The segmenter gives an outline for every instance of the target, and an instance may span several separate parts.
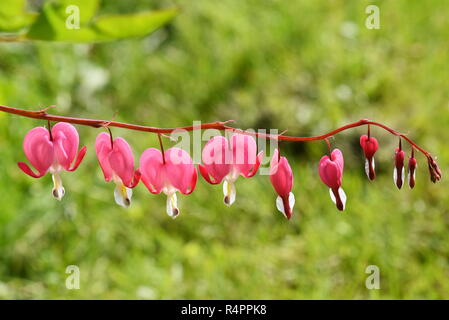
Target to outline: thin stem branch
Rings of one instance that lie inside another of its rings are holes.
[[[325,141],[327,145],[328,149],[329,157],[331,157],[331,146],[330,142],[328,138],[325,138]]]
[[[165,153],[163,144],[162,140],[161,135],[162,134],[158,133],[158,138],[159,142],[162,155],[163,163],[164,164],[166,163],[165,158]]]
[[[420,151],[428,160],[432,159],[431,154],[419,146],[404,134],[394,130],[381,123],[365,119],[350,123],[322,135],[305,137],[286,136],[282,134],[276,135],[247,131],[227,126],[228,122],[234,122],[231,120],[220,122],[205,123],[198,125],[181,127],[177,128],[162,128],[147,126],[131,124],[121,122],[113,121],[90,119],[71,117],[53,115],[47,113],[48,108],[37,111],[33,111],[16,108],[0,105],[0,111],[31,118],[59,122],[64,122],[81,125],[89,126],[97,128],[104,127],[117,127],[132,130],[155,133],[159,134],[170,133],[181,130],[190,131],[205,129],[209,129],[224,130],[253,136],[263,138],[281,141],[314,141],[323,140],[340,132],[353,128],[366,125],[370,125],[379,127],[396,136],[405,140],[413,147]]]

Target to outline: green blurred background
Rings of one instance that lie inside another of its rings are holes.
[[[134,191],[132,206],[126,211],[113,202],[113,185],[105,183],[94,153],[94,140],[100,129],[78,126],[82,144],[88,145],[87,157],[76,172],[62,176],[67,194],[61,203],[51,198],[51,176],[35,180],[22,173],[15,163],[25,160],[21,145],[27,130],[45,123],[0,112],[0,298],[43,299],[227,299],[334,299],[449,298],[449,217],[446,179],[436,185],[429,181],[425,159],[418,155],[417,186],[411,191],[407,186],[398,192],[392,181],[392,155],[398,140],[377,128],[372,131],[381,144],[377,157],[378,178],[370,183],[363,172],[364,160],[357,140],[365,130],[361,128],[338,134],[331,142],[344,151],[346,163],[343,185],[349,199],[344,214],[337,211],[317,173],[317,163],[327,148],[323,142],[282,144],[295,174],[296,207],[292,221],[285,220],[275,207],[275,194],[266,175],[237,181],[237,202],[230,208],[223,206],[221,186],[210,186],[201,177],[194,193],[180,198],[181,215],[174,221],[166,215],[164,195],[151,195],[141,183]],[[190,125],[193,120],[210,121],[235,119],[239,128],[287,128],[290,135],[316,135],[361,118],[373,118],[407,134],[438,157],[443,174],[449,162],[447,149],[449,117],[448,69],[449,53],[449,2],[441,0],[421,1],[268,0],[194,0],[120,0],[103,2],[99,12],[112,13],[178,7],[182,10],[171,24],[144,38],[94,44],[69,44],[46,42],[0,43],[0,104],[34,110],[56,103],[55,114],[107,119],[164,127]],[[156,136],[114,128],[113,133],[130,141],[136,157],[147,147],[157,147]],[[370,4],[379,5],[381,28],[373,31],[365,28],[365,7]],[[81,272],[81,289],[69,290],[65,287],[67,265],[78,265]],[[365,286],[367,265],[380,267],[380,290],[368,290]]]

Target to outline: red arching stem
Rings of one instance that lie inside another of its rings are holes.
[[[390,128],[383,124],[366,119],[364,119],[345,125],[334,130],[319,136],[302,137],[286,136],[282,134],[278,135],[274,135],[254,132],[233,128],[226,125],[233,120],[221,122],[206,123],[199,125],[174,128],[162,128],[138,125],[112,121],[78,118],[53,115],[46,112],[50,107],[37,111],[32,111],[0,105],[0,111],[36,119],[40,119],[49,121],[64,122],[94,127],[96,128],[105,127],[117,127],[132,130],[156,133],[159,134],[170,133],[179,130],[191,131],[201,129],[208,129],[225,130],[268,139],[287,141],[312,141],[323,140],[340,132],[353,128],[366,125],[370,125],[380,127],[388,132],[405,140],[412,146],[424,154],[428,160],[432,159],[430,153],[420,147],[405,135]]]
[[[234,132],[239,133],[276,140],[293,141],[312,141],[323,140],[336,134],[343,131],[353,128],[365,125],[371,125],[379,127],[389,132],[394,135],[402,138],[408,142],[411,145],[421,152],[429,159],[431,156],[429,152],[420,147],[414,142],[410,139],[404,134],[398,132],[390,128],[383,124],[373,121],[367,119],[363,119],[343,126],[327,133],[319,136],[301,137],[274,135],[259,133],[251,132],[226,126],[224,126],[224,130],[230,130]]]

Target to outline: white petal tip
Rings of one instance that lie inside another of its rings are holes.
[[[58,187],[60,188],[55,188],[52,190],[52,194],[53,196],[56,200],[61,201],[65,194],[65,189],[62,187]]]
[[[223,188],[224,198],[223,200],[225,205],[229,207],[235,202],[236,198],[236,191],[235,184],[232,182],[228,182],[226,179],[223,184]]]
[[[347,197],[343,189],[341,188],[342,187],[338,188],[338,197],[339,195],[340,202],[337,200],[332,189],[329,189],[330,196],[332,200],[337,207],[340,211],[344,211],[346,206]]]
[[[128,209],[131,203],[132,193],[132,189],[126,187],[122,184],[117,184],[115,189],[114,192],[114,198],[116,203],[121,206]]]
[[[64,196],[65,194],[65,190],[62,184],[62,181],[60,176],[59,173],[54,173],[52,176],[53,184],[54,182],[54,187],[52,190],[52,194],[54,198],[60,201]]]
[[[405,171],[403,166],[402,168],[401,173],[401,179],[402,180],[398,181],[398,172],[396,167],[394,167],[393,176],[395,185],[399,188],[397,189],[401,189],[404,182],[405,175]]]
[[[177,197],[176,193],[174,193],[172,194],[167,196],[167,200],[166,211],[168,215],[169,216],[174,219],[178,216],[180,212],[177,205]]]
[[[288,219],[290,219],[292,215],[293,210],[295,203],[295,197],[293,193],[291,192],[290,191],[288,200],[289,202],[290,211],[287,215],[287,212],[286,212],[283,200],[280,196],[277,197],[276,202],[276,206],[279,211]]]
[[[371,177],[370,172],[370,162],[366,157],[365,159],[365,171],[366,175],[370,181],[374,180],[375,176]],[[373,170],[375,170],[375,165],[374,156],[371,160],[372,162],[372,166]],[[374,173],[374,171],[372,172]]]

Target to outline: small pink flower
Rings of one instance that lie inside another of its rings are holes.
[[[366,174],[370,180],[374,180],[375,178],[375,166],[374,155],[378,148],[378,144],[377,139],[373,137],[369,137],[366,135],[362,135],[360,138],[360,144],[364,152],[366,160],[365,165],[365,170]]]
[[[167,201],[166,210],[168,215],[175,219],[179,214],[176,192],[179,191],[187,196],[194,191],[197,181],[197,172],[195,167],[189,154],[182,149],[173,147],[167,150],[163,155],[158,149],[150,148],[144,151],[140,159],[140,169],[142,176],[142,181],[151,193],[158,194],[162,192],[167,195]]]
[[[270,165],[270,180],[275,190],[279,196],[277,197],[276,201],[277,209],[284,214],[287,219],[290,219],[292,215],[292,211],[295,203],[295,198],[292,192],[291,192],[293,184],[293,177],[292,170],[286,158],[282,156],[280,158],[278,149],[275,149],[274,154],[271,160]]]
[[[402,151],[401,146],[395,150],[395,165],[393,175],[394,181],[399,190],[402,186],[404,181],[404,175],[405,177],[404,170],[404,164],[405,154],[403,150]]]
[[[330,195],[332,200],[336,205],[339,210],[342,211],[345,209],[346,199],[346,195],[344,191],[341,187],[342,183],[342,178],[344,166],[344,162],[343,155],[339,149],[334,149],[331,154],[330,158],[326,155],[322,157],[319,163],[319,174],[321,179],[330,189]]]
[[[46,127],[37,127],[29,131],[25,137],[23,144],[23,150],[28,160],[31,164],[39,173],[35,173],[25,162],[19,162],[18,165],[23,172],[34,178],[39,178],[43,176],[49,171],[52,175],[54,186],[52,193],[56,199],[61,200],[65,193],[60,174],[62,170],[71,171],[76,170],[84,157],[86,152],[86,146],[82,147],[77,154],[79,143],[79,136],[75,127],[67,123],[60,123],[54,125],[50,132]],[[73,166],[71,166],[74,160]]]
[[[412,190],[414,188],[415,184],[416,175],[417,161],[414,156],[414,149],[412,149],[412,153],[409,159],[408,166],[408,176],[409,186]]]
[[[112,180],[116,185],[114,192],[114,196],[116,203],[126,208],[131,204],[132,190],[138,183],[140,179],[140,172],[134,169],[134,159],[131,148],[127,142],[123,138],[119,137],[111,141],[111,136],[103,131],[97,136],[95,146],[97,156],[106,181],[108,182]]]
[[[202,152],[202,159],[203,165],[199,165],[199,170],[204,179],[211,184],[220,184],[224,179],[223,187],[224,199],[224,203],[228,206],[232,205],[236,198],[236,191],[234,183],[240,175],[248,178],[255,175],[260,165],[263,156],[263,152],[257,153],[257,147],[255,139],[251,136],[240,134],[233,134],[229,142],[224,136],[217,136],[208,141]]]

